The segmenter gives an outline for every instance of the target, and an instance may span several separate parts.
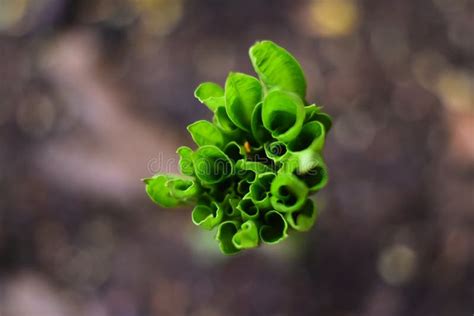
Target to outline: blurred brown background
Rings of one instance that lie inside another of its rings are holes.
[[[0,0],[0,316],[29,316],[280,315],[390,316],[413,315],[470,316],[474,311],[474,2],[470,0],[202,0]],[[211,118],[206,108],[193,99],[194,86],[203,81],[223,82],[230,70],[252,73],[246,50],[258,39],[270,39],[289,49],[301,62],[308,78],[310,100],[322,105],[336,119],[325,150],[331,176],[330,185],[317,196],[321,212],[316,228],[307,234],[294,234],[280,246],[265,247],[230,258],[221,256],[211,236],[191,225],[190,209],[164,210],[150,203],[139,180],[155,171],[175,171],[174,152],[179,145],[192,143],[184,127],[198,118]]]

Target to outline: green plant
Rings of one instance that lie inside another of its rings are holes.
[[[179,165],[183,175],[158,174],[145,180],[147,193],[152,200],[163,207],[174,207],[184,205],[193,205],[192,222],[208,231],[217,228],[216,238],[223,253],[232,254],[242,250],[256,247],[262,242],[272,244],[287,238],[289,231],[308,231],[317,219],[317,210],[310,196],[325,186],[328,180],[327,169],[321,154],[327,134],[331,126],[331,118],[318,106],[305,102],[306,82],[302,69],[294,57],[281,47],[270,41],[260,41],[251,47],[249,53],[251,61],[259,79],[242,73],[231,72],[227,78],[224,89],[217,84],[209,82],[199,85],[195,92],[196,98],[207,106],[214,114],[212,122],[200,120],[187,127],[197,147],[196,151],[184,145],[176,150],[180,157]]]

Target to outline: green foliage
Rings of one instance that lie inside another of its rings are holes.
[[[271,132],[272,136],[277,139],[284,142],[288,142],[295,139],[301,131],[304,122],[305,114],[303,100],[293,93],[281,90],[274,90],[267,94],[267,95],[263,101],[262,114],[262,119],[264,127]]]
[[[213,228],[221,222],[224,215],[224,211],[222,207],[216,201],[211,201],[209,205],[203,204],[199,204],[194,207],[192,214],[192,219],[193,223],[205,229],[211,230]]]
[[[215,112],[218,107],[225,105],[224,90],[217,84],[210,82],[206,82],[199,85],[196,89],[194,94],[197,99],[202,103],[206,105],[211,111]]]
[[[226,80],[225,89],[225,107],[229,117],[234,124],[245,131],[250,131],[250,128],[252,113],[256,105],[262,99],[262,91],[260,83],[256,78],[242,73],[230,73]]]
[[[221,182],[233,174],[233,164],[229,157],[221,150],[215,146],[211,145],[204,145],[206,146],[199,147],[192,157],[196,177],[200,180],[202,184],[215,184]]]
[[[152,178],[146,179],[144,181],[146,185],[146,192],[153,201],[159,205],[165,207],[173,207],[186,204],[193,201],[197,197],[200,192],[197,182],[192,179],[187,179],[187,178],[175,175],[166,175],[158,174]]]
[[[276,88],[297,94],[300,98],[304,99],[306,94],[306,80],[302,68],[296,59],[288,52],[283,48],[270,41],[260,41],[250,48],[249,54],[253,66],[260,79],[269,91],[270,90]]]
[[[220,130],[212,123],[205,120],[201,120],[189,125],[187,128],[191,136],[195,143],[199,146],[210,145],[214,145],[218,147],[222,147],[224,143],[224,138]]]
[[[278,174],[272,182],[270,191],[272,195],[271,198],[271,203],[275,210],[284,213],[294,212],[300,209],[306,201],[308,193],[308,189],[305,183],[296,176],[290,173],[283,172]]]
[[[178,148],[179,166],[183,176],[160,174],[145,180],[147,193],[154,202],[163,207],[176,207],[186,205],[195,205],[191,216],[194,224],[206,230],[217,228],[216,239],[223,254],[233,254],[245,249],[255,248],[262,243],[274,244],[283,240],[293,231],[308,231],[316,221],[318,212],[310,196],[324,187],[328,181],[327,167],[322,156],[326,136],[332,125],[331,117],[314,104],[310,105],[305,101],[306,83],[302,69],[294,57],[283,48],[270,41],[261,41],[251,47],[249,53],[252,64],[259,78],[236,72],[230,73],[223,88],[217,84],[209,82],[199,85],[195,92],[196,98],[213,112],[213,121],[198,120],[187,128],[197,146],[195,150],[185,146]]]

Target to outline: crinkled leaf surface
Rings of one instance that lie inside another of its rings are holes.
[[[240,128],[246,131],[250,131],[251,127],[251,123],[252,113],[255,107],[262,99],[262,90],[260,82],[255,77],[240,73],[230,73],[226,80],[225,89],[226,111],[231,121]]]
[[[270,90],[275,87],[298,94],[304,100],[306,93],[306,80],[302,68],[296,59],[285,49],[270,41],[261,41],[252,46],[249,51],[250,58],[253,66],[260,79],[265,85]]]
[[[193,139],[195,143],[199,146],[210,145],[214,145],[221,148],[224,144],[224,138],[221,132],[215,125],[208,121],[204,120],[200,120],[196,122],[191,124],[187,128]]]

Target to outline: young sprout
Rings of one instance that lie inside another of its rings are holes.
[[[195,91],[194,96],[213,113],[213,121],[199,120],[190,124],[187,129],[198,148],[194,149],[184,146],[178,147],[179,165],[182,175],[158,174],[151,178],[145,179],[146,191],[152,201],[163,207],[176,207],[186,205],[195,205],[191,214],[192,222],[203,229],[209,230],[217,229],[216,239],[223,254],[234,254],[246,249],[254,248],[263,243],[274,244],[286,239],[293,232],[308,231],[316,221],[318,213],[311,197],[328,183],[328,171],[322,153],[327,135],[332,125],[331,117],[319,107],[306,101],[306,79],[298,61],[285,49],[270,41],[261,41],[252,46],[249,51],[250,59],[258,78],[242,73],[232,72],[228,75],[224,88],[215,83],[207,82],[200,84]]]

